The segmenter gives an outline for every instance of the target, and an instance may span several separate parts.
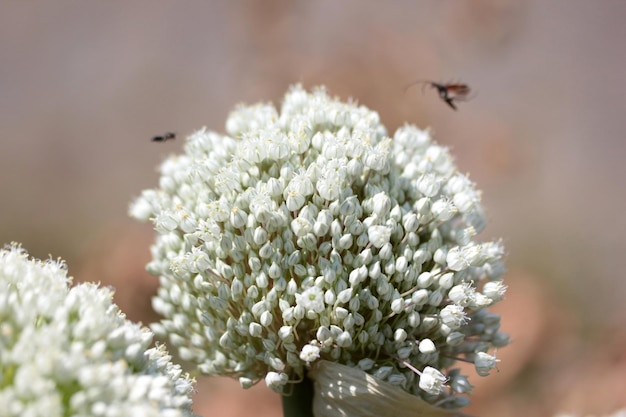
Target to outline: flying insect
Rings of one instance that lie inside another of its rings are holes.
[[[152,139],[152,141],[157,142],[164,142],[168,140],[172,140],[176,138],[176,134],[171,132],[166,132],[164,135],[160,136],[154,136]]]
[[[471,90],[467,84],[461,83],[440,83],[432,81],[419,80],[410,84],[405,88],[405,91],[416,84],[422,84],[422,92],[426,86],[436,89],[441,99],[449,106],[456,111],[457,109],[455,102],[458,101],[466,101],[471,97],[469,97]]]

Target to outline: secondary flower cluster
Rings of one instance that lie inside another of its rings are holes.
[[[375,111],[329,97],[322,88],[309,93],[297,85],[286,94],[280,112],[269,103],[237,108],[226,121],[227,137],[204,129],[188,137],[184,154],[170,157],[161,166],[160,188],[146,191],[131,205],[130,214],[140,220],[152,220],[158,235],[147,270],[160,277],[161,285],[153,307],[166,318],[153,329],[169,337],[185,359],[197,362],[203,373],[238,376],[244,388],[263,378],[269,387],[281,392],[285,385],[303,378],[307,368],[320,358],[359,368],[429,401],[449,408],[466,404],[466,399],[455,394],[471,392],[471,384],[457,369],[447,370],[459,359],[473,362],[479,375],[487,375],[498,361],[487,351],[508,344],[508,337],[499,331],[499,316],[484,309],[504,297],[502,247],[498,242],[477,243],[473,239],[487,224],[473,183],[456,169],[447,149],[432,142],[429,132],[405,125],[389,138]]]
[[[193,381],[182,375],[180,367],[173,365],[163,346],[147,349],[153,339],[150,331],[126,320],[112,301],[112,293],[93,284],[80,284],[70,289],[65,264],[59,261],[41,261],[30,259],[24,250],[16,246],[10,246],[0,251],[0,416],[47,416],[97,416],[110,417],[137,416],[172,417],[193,415],[190,410]]]

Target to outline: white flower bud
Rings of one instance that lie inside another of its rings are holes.
[[[492,344],[496,347],[503,347],[509,344],[510,340],[509,335],[503,333],[497,332],[491,339]]]
[[[232,283],[231,286],[231,295],[233,299],[234,300],[238,299],[241,295],[243,291],[243,284],[239,279],[235,278]]]
[[[413,262],[418,265],[420,265],[426,262],[430,259],[431,255],[430,254],[427,250],[423,249],[419,249],[414,252],[413,258]]]
[[[373,246],[377,248],[381,248],[388,243],[391,235],[391,229],[385,226],[370,226],[368,229],[368,237]]]
[[[417,283],[420,288],[427,288],[433,283],[434,279],[434,278],[431,272],[422,272],[418,277]]]
[[[327,234],[330,228],[330,224],[322,222],[318,220],[314,223],[313,227],[313,231],[316,236],[321,237]]]
[[[355,324],[355,320],[353,315],[351,314],[350,314],[344,319],[342,324],[344,329],[349,330],[353,328]],[[353,311],[356,311],[358,309],[353,309]]]
[[[404,339],[405,341],[407,337],[407,333],[404,329],[400,328],[394,332],[394,341],[400,343],[404,342]]]
[[[297,282],[294,279],[290,279],[288,283],[287,284],[286,290],[287,294],[291,295],[295,295],[298,290],[298,286]]]
[[[373,296],[369,296],[371,297],[368,297],[366,303],[367,307],[371,310],[374,310],[378,308],[380,303],[379,302],[377,298]]]
[[[496,368],[499,361],[496,357],[488,354],[484,352],[478,352],[475,356],[474,363],[476,371],[480,376],[488,376],[491,370],[492,369]]]
[[[410,313],[409,313],[407,321],[410,327],[415,328],[419,326],[420,322],[420,314],[414,311]]]
[[[339,293],[337,297],[337,301],[340,303],[344,304],[349,302],[352,297],[352,288],[347,288]]]
[[[350,299],[349,304],[349,309],[354,312],[358,311],[360,307],[360,299],[357,297],[353,297],[355,298]]]
[[[308,310],[302,305],[301,304],[297,304],[294,309],[293,312],[294,319],[298,320],[298,321],[303,319],[307,313],[309,311],[311,311],[315,312],[314,310]]]
[[[274,197],[276,197],[282,194],[283,192],[284,187],[280,179],[275,178],[271,178],[267,181],[266,186],[266,190],[269,196]]]
[[[374,364],[375,366],[375,361],[369,358],[365,358],[358,361],[357,367],[364,371],[368,371],[373,368]]]
[[[446,343],[451,346],[457,346],[461,344],[464,340],[465,339],[465,335],[463,333],[459,332],[450,332],[446,337]]]
[[[422,339],[419,343],[418,348],[421,353],[425,353],[426,354],[436,352],[436,348],[434,343],[431,339],[425,338],[427,339]]]
[[[273,320],[273,316],[272,315],[269,311],[264,311],[261,315],[260,320],[261,324],[265,327],[266,327],[270,326]]]
[[[281,326],[278,332],[278,335],[280,339],[284,342],[290,342],[294,340],[293,330],[292,326]]]
[[[416,214],[412,212],[411,212],[404,216],[403,221],[403,226],[404,228],[406,233],[415,232],[419,226],[419,222]]]
[[[271,245],[270,242],[268,242],[262,246],[259,251],[259,256],[263,259],[267,259],[271,257],[274,252],[274,250]]]
[[[455,374],[457,375],[452,376],[450,382],[450,386],[455,392],[463,394],[471,394],[473,389],[473,385],[469,381],[467,377],[463,375]]]
[[[236,207],[233,207],[230,214],[230,222],[231,226],[237,229],[241,228],[246,224],[247,220],[247,213],[244,211]]]
[[[336,342],[338,346],[346,348],[351,346],[352,344],[352,337],[350,333],[346,331],[344,331],[336,338]]]
[[[353,242],[353,236],[350,234],[344,234],[339,240],[339,245],[338,245],[340,249],[345,250],[349,249],[352,246]]]
[[[267,300],[264,299],[255,303],[250,309],[250,311],[253,315],[253,316],[258,318],[263,312],[268,310],[267,304]]]
[[[382,260],[388,260],[392,258],[393,254],[393,248],[391,244],[392,243],[386,242],[382,247],[379,252],[379,258]]]
[[[324,300],[327,305],[333,305],[336,299],[335,292],[330,289],[324,293]]]
[[[420,215],[424,216],[431,213],[431,202],[430,198],[426,197],[423,198],[419,199],[415,204],[415,208]]]
[[[410,357],[413,352],[413,347],[411,346],[407,346],[397,350],[396,354],[399,359],[404,360]]]
[[[441,291],[439,290],[435,290],[437,291],[432,291],[429,296],[427,303],[432,306],[440,306],[443,300],[443,295]]]
[[[366,267],[362,265],[362,267],[352,270],[350,274],[349,275],[349,282],[352,287],[356,287],[356,286],[364,281],[368,276],[368,271]]]
[[[278,264],[274,262],[270,267],[268,271],[268,276],[269,274],[270,278],[275,279],[279,278],[282,274],[282,270]]]
[[[405,303],[405,302],[403,298],[397,298],[392,301],[391,306],[391,311],[396,314],[399,314],[403,310]]]
[[[352,159],[348,162],[347,167],[347,171],[349,176],[353,178],[359,177],[362,175],[364,166],[363,165],[362,161],[361,161],[357,159]]]
[[[439,323],[438,319],[434,317],[423,317],[423,318],[419,327],[419,330],[424,333],[426,333],[430,331],[436,327]]]
[[[443,248],[439,248],[434,252],[433,256],[433,260],[438,264],[444,266],[446,265],[446,259],[447,251]]]
[[[342,307],[338,307],[334,310],[335,314],[335,315],[338,320],[342,320],[346,318],[348,316],[349,312],[350,311]]]
[[[385,193],[381,192],[373,196],[372,200],[373,204],[373,213],[379,218],[384,218],[389,212],[391,208],[391,201]]]
[[[259,226],[254,230],[253,239],[255,244],[260,245],[266,243],[267,239],[267,233],[265,229]]]
[[[328,327],[324,326],[320,326],[316,332],[316,336],[317,340],[323,343],[327,343],[329,340],[332,341],[332,335]]]
[[[358,236],[356,244],[360,248],[364,247],[369,243],[369,239],[367,233],[362,233]]]
[[[150,201],[153,198],[146,192],[142,197],[135,200],[131,205],[129,211],[130,216],[142,221],[148,221],[153,214],[153,209],[152,205]]]
[[[285,197],[286,205],[288,210],[293,212],[299,210],[303,206],[306,201],[305,196],[298,191],[294,190],[284,192],[288,195]]]
[[[447,273],[445,274],[444,274],[439,277],[438,284],[441,289],[448,289],[452,287],[454,283],[454,273]]]
[[[380,264],[378,261],[373,264],[370,267],[368,271],[368,276],[373,279],[378,279],[381,275],[381,269]],[[382,294],[380,291],[378,293]]]
[[[287,384],[289,378],[287,374],[270,371],[266,374],[265,381],[266,385],[271,389],[277,392],[282,392],[283,386]]]
[[[395,270],[400,273],[404,273],[407,269],[408,265],[408,260],[403,256],[401,256],[396,259],[395,266]]]
[[[294,265],[290,265],[293,266],[295,275],[296,275],[299,277],[304,277],[307,273],[307,268],[304,266],[300,264],[296,264]],[[290,264],[292,263],[290,262],[289,262]]]
[[[260,271],[262,264],[259,258],[255,256],[250,256],[248,259],[248,265],[252,271],[257,272],[255,271]]]
[[[259,323],[253,322],[249,324],[249,334],[254,337],[260,337],[262,333],[262,327]]]
[[[245,389],[250,388],[253,386],[254,386],[254,382],[252,379],[245,377],[239,377],[239,380],[238,378],[241,387]]]
[[[385,380],[393,371],[393,367],[389,366],[382,366],[375,371],[373,375],[378,379]]]
[[[411,298],[411,302],[416,306],[421,306],[425,304],[426,304],[430,297],[430,293],[428,290],[424,289],[417,290],[419,291],[414,292]]]
[[[305,236],[306,234],[311,232],[313,227],[310,221],[301,217],[297,217],[297,218],[291,221],[291,228],[295,235],[300,237],[301,236]]]

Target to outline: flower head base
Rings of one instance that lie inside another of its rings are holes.
[[[228,137],[202,129],[188,138],[184,153],[162,163],[160,189],[144,191],[131,207],[131,215],[142,220],[152,219],[158,234],[149,270],[160,277],[161,285],[153,306],[166,317],[154,330],[170,337],[185,359],[197,362],[204,373],[239,376],[243,386],[264,378],[268,385],[280,391],[286,383],[303,378],[305,369],[319,358],[360,368],[429,401],[455,406],[454,392],[443,389],[444,371],[459,358],[470,358],[506,339],[499,331],[499,321],[484,308],[503,297],[504,285],[489,285],[487,295],[481,292],[485,283],[501,282],[503,250],[499,242],[477,243],[471,239],[486,226],[479,194],[467,177],[457,171],[447,150],[432,141],[428,132],[404,125],[391,139],[374,111],[329,97],[322,88],[309,93],[297,86],[288,91],[280,110],[266,104],[238,108],[227,120]]]
[[[183,375],[179,366],[173,365],[163,346],[148,349],[153,335],[146,329],[127,321],[112,302],[112,293],[93,284],[80,284],[70,289],[65,264],[57,261],[42,262],[29,259],[27,253],[16,245],[0,250],[0,382],[0,402],[3,416],[65,416],[69,415],[100,416],[193,416],[190,410],[193,381]]]

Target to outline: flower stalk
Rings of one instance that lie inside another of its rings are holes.
[[[282,394],[283,417],[313,417],[313,399],[314,395],[313,382],[309,379],[305,377],[302,381],[296,383],[290,384],[285,387],[286,392]]]

